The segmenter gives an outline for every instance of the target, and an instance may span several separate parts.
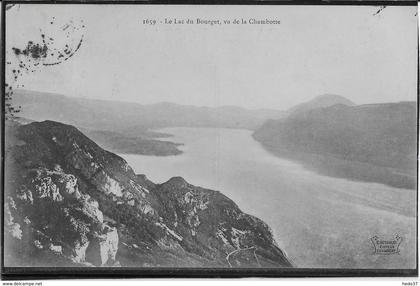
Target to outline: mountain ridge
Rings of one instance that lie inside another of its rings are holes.
[[[398,103],[386,103],[349,106],[341,104],[309,110],[304,112],[294,113],[285,119],[268,121],[260,128],[252,136],[271,152],[279,156],[292,158],[299,161],[324,174],[364,181],[384,183],[396,187],[413,189],[416,185],[415,181],[416,151],[416,102],[402,102]]]
[[[233,106],[211,107],[187,105],[165,102],[146,105],[133,102],[113,101],[75,97],[19,89],[14,92],[13,105],[22,106],[21,116],[38,121],[47,120],[54,120],[84,128],[109,131],[140,130],[170,127],[216,127],[254,129],[263,123],[267,118],[281,118],[285,115],[284,111],[272,109],[249,109]]]

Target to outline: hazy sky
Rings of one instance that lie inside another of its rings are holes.
[[[76,55],[62,64],[43,68],[36,72],[25,75],[20,82],[28,89],[64,94],[70,96],[140,102],[146,104],[164,101],[204,106],[235,105],[251,108],[272,108],[285,109],[324,93],[332,93],[342,95],[357,103],[386,102],[417,99],[417,26],[416,7],[395,7],[389,6],[377,15],[373,15],[379,8],[371,6],[224,6],[68,5],[19,5],[7,11],[7,32],[6,49],[16,46],[24,48],[28,40],[40,41],[40,30],[48,31],[52,17],[61,22],[82,20],[85,26],[83,43]],[[281,25],[159,25],[151,26],[142,24],[143,18],[160,20],[165,18],[218,19],[251,18],[262,19],[267,18],[281,20]]]

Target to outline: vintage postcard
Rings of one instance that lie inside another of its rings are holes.
[[[417,121],[418,73],[417,3],[407,2],[371,5],[282,5],[278,2],[267,5],[214,5],[122,3],[27,3],[6,1],[3,5],[4,66],[3,81],[3,274],[45,273],[89,274],[164,275],[266,275],[270,276],[377,275],[417,275]]]

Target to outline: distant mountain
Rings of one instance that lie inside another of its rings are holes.
[[[253,134],[254,138],[262,143],[264,147],[278,155],[299,160],[328,175],[343,177],[359,180],[384,183],[395,187],[416,188],[416,145],[417,135],[416,102],[401,102],[399,103],[375,104],[352,106],[340,104],[324,108],[319,108],[299,113],[294,113],[282,120],[272,120],[267,122]]]
[[[330,94],[323,94],[325,95],[320,95],[307,102],[299,104],[289,109],[288,112],[290,114],[294,114],[303,112],[318,108],[327,107],[332,106],[337,104],[341,104],[349,106],[354,106],[355,104],[351,101],[342,96],[338,95]]]
[[[128,164],[120,157],[101,148],[73,126],[51,121],[35,122],[24,125],[7,120],[6,124],[5,177],[4,204],[5,208],[4,233],[4,253],[7,266],[64,266],[155,267],[288,267],[292,266],[283,252],[277,245],[268,226],[257,218],[242,212],[234,202],[219,192],[191,185],[178,176],[162,184],[155,184],[142,175],[136,175]]]
[[[252,110],[232,106],[216,107],[201,107],[182,105],[171,103],[162,103],[147,105],[129,102],[110,101],[68,97],[61,95],[22,90],[15,90],[13,104],[22,106],[22,112],[20,116],[37,121],[48,120],[53,120],[85,128],[96,130],[113,131],[125,134],[138,136],[140,132],[152,128],[175,127],[215,127],[257,129],[266,119],[276,119],[284,117],[285,113],[282,111],[266,109]]]

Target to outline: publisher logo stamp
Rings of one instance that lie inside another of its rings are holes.
[[[384,239],[377,236],[371,237],[371,241],[374,247],[374,253],[372,254],[379,255],[384,255],[399,254],[400,252],[399,247],[402,241],[402,239],[399,235],[395,235],[395,237],[388,239]]]

